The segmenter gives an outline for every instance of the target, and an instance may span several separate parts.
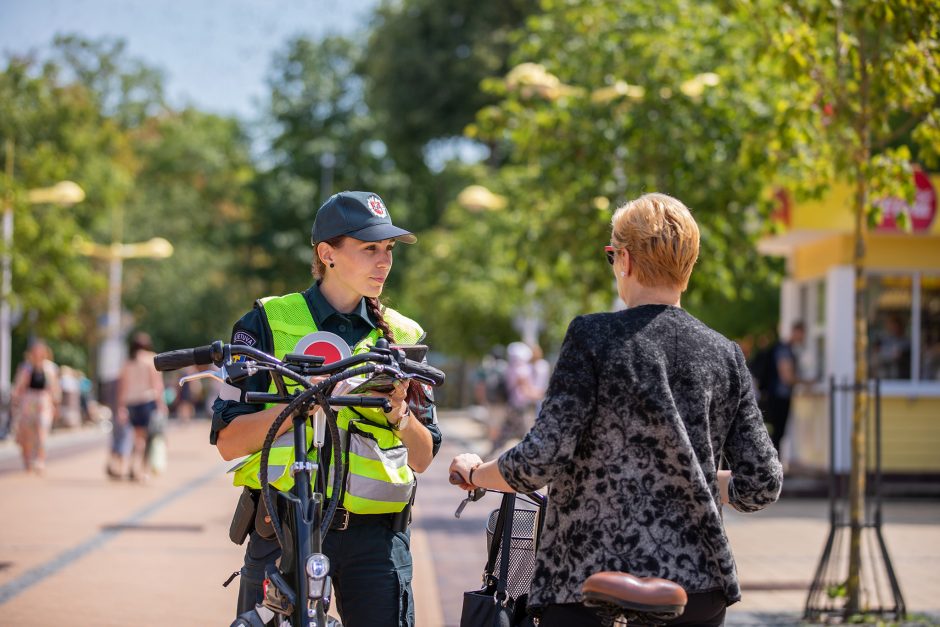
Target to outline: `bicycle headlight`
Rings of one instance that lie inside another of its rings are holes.
[[[328,557],[321,553],[314,553],[307,558],[306,565],[306,572],[311,579],[323,579],[329,574],[330,564]]]

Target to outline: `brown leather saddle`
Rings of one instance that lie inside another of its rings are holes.
[[[582,586],[582,592],[585,604],[589,605],[612,606],[622,614],[630,618],[654,619],[658,621],[667,621],[682,615],[687,603],[687,595],[684,589],[674,582],[659,578],[642,578],[623,572],[604,571],[591,575]]]

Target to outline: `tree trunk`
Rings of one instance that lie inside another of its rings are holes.
[[[850,523],[850,540],[845,612],[847,617],[860,613],[861,592],[860,588],[862,527],[864,521],[865,469],[866,465],[865,454],[866,450],[865,413],[867,406],[867,359],[868,337],[866,286],[864,267],[866,224],[867,182],[860,171],[857,176],[855,199],[855,245],[854,260],[855,282],[855,339],[854,343],[855,365],[851,443],[851,460],[849,489]]]

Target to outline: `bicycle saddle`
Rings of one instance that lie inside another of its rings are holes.
[[[626,610],[654,615],[666,620],[679,616],[683,613],[687,600],[687,594],[681,586],[669,580],[658,578],[642,578],[623,572],[606,571],[593,574],[585,582],[582,587],[582,593],[587,604],[612,604]]]

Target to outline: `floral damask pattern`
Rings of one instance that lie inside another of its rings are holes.
[[[777,500],[782,484],[782,470],[754,398],[750,378],[740,348],[678,307],[649,305],[618,312],[577,317],[570,325],[540,414],[530,434],[498,460],[501,472],[512,487],[525,493],[549,485],[549,504],[529,602],[530,606],[579,602],[581,585],[591,573],[605,569],[673,579],[691,593],[722,590],[731,604],[741,598],[732,552],[722,524],[717,474],[721,455],[732,472],[731,505],[744,513],[758,510]]]

